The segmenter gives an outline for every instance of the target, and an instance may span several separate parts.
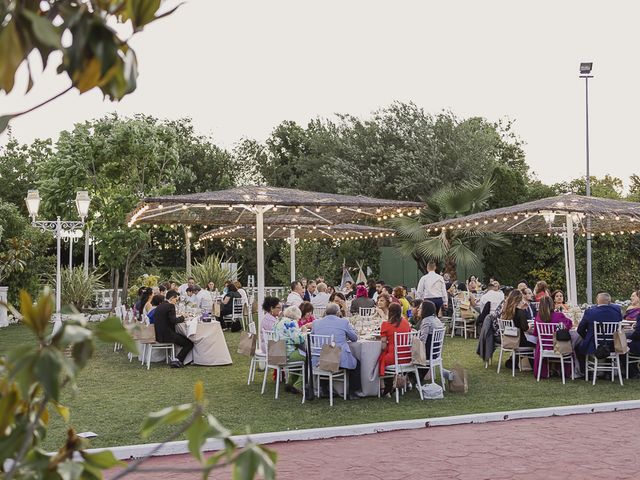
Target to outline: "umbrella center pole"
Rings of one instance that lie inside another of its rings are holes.
[[[291,227],[290,232],[290,238],[289,236],[290,244],[290,276],[291,282],[297,281],[296,280],[296,238],[295,229]]]

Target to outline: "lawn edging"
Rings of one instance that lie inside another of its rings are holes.
[[[532,409],[485,413],[375,423],[317,428],[232,436],[233,441],[239,446],[243,446],[250,440],[256,444],[326,439],[340,437],[366,435],[385,432],[456,425],[495,422],[522,419],[621,411],[636,409],[640,409],[640,400],[630,400],[580,405],[549,407]],[[153,443],[91,449],[87,451],[92,453],[109,450],[121,461],[146,456],[160,444]],[[187,441],[176,441],[167,443],[154,453],[154,457],[189,453]],[[204,452],[222,450],[223,442],[217,439],[208,439],[203,448]]]

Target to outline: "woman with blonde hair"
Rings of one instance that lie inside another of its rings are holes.
[[[518,290],[513,290],[506,299],[499,318],[502,320],[512,320],[514,327],[518,328],[519,332],[519,347],[535,347],[535,344],[529,341],[525,334],[529,332],[530,329],[525,310],[521,307],[524,305],[522,292]],[[505,366],[507,368],[511,368],[512,366],[513,357],[506,361]]]

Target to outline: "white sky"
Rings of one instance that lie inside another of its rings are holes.
[[[81,96],[74,92],[12,124],[14,135],[23,142],[53,136],[77,123],[114,111],[124,115],[143,113],[170,118],[191,116],[198,132],[211,135],[220,146],[230,147],[243,136],[263,141],[282,120],[293,120],[305,125],[309,119],[339,112],[363,116],[395,100],[412,101],[432,113],[448,108],[460,117],[481,116],[493,121],[506,116],[516,121],[515,130],[526,143],[527,160],[540,179],[548,183],[572,179],[585,173],[585,140],[584,81],[577,78],[580,61],[594,61],[594,79],[590,81],[591,175],[611,174],[626,179],[633,173],[640,173],[637,150],[637,113],[640,109],[640,63],[635,62],[640,43],[639,2],[474,0],[466,1],[415,1],[339,0],[233,1],[191,0],[170,17],[154,23],[132,42],[138,55],[140,71],[138,90],[116,105],[104,100],[97,90]],[[25,78],[9,97],[0,95],[0,114],[25,109],[65,88],[68,83],[48,68],[29,95],[24,95]]]

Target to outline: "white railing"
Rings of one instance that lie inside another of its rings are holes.
[[[265,289],[265,297],[269,296],[276,297],[282,300],[286,299],[288,292],[288,288],[281,286],[282,287],[267,286]],[[257,300],[257,287],[245,287],[247,294],[255,300]]]
[[[112,307],[113,289],[96,289],[94,292],[95,304],[97,309],[111,310]],[[120,299],[118,296],[118,304],[120,303]]]

